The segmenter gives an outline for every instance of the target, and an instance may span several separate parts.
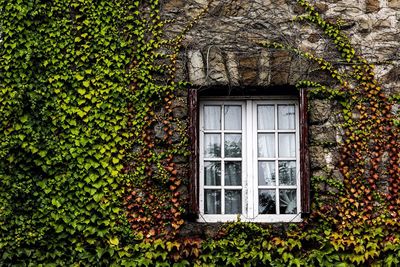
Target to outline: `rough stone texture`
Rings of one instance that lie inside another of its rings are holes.
[[[188,114],[187,99],[183,97],[179,97],[175,99],[174,99],[173,103],[172,101],[171,108],[173,113],[173,117],[178,119],[182,119],[186,118]]]
[[[239,69],[235,54],[230,52],[228,52],[226,58],[226,66],[228,74],[229,82],[230,85],[234,86],[238,86],[239,84],[240,78],[238,69]]]
[[[366,13],[370,13],[379,11],[380,9],[380,1],[378,0],[366,0]]]
[[[332,104],[330,100],[324,99],[323,100],[319,99],[309,100],[309,120],[311,124],[318,124],[325,123],[332,115]]]
[[[331,125],[313,125],[309,127],[311,136],[310,140],[312,144],[318,144],[324,146],[331,146],[336,143],[336,132],[335,128]]]
[[[290,72],[290,62],[291,64],[290,54],[286,51],[279,50],[281,51],[276,51],[272,53],[271,58],[271,84],[274,85],[283,85],[288,84],[288,80]]]
[[[262,86],[266,86],[270,84],[270,55],[268,51],[262,51],[259,58],[259,66],[260,66],[259,70],[258,85]]]
[[[388,5],[389,7],[394,9],[396,10],[400,10],[400,0],[388,0]]]
[[[201,52],[198,50],[194,51],[189,51],[188,54],[188,69],[190,82],[194,84],[195,85],[204,85],[206,81],[205,68]]]
[[[246,86],[255,85],[257,84],[258,72],[258,56],[252,55],[251,56],[243,57],[239,58],[239,71],[241,78],[242,84]]]
[[[325,158],[324,149],[320,146],[312,146],[309,148],[310,156],[310,165],[311,169],[321,169],[325,168],[327,164],[325,160]]]
[[[206,76],[208,84],[223,85],[227,85],[228,83],[228,78],[225,66],[225,61],[222,55],[221,51],[218,50],[218,48],[211,47],[208,51],[207,53],[206,60],[206,66],[208,67],[207,72],[207,76]]]

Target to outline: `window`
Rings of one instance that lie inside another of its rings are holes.
[[[204,100],[199,103],[199,142],[198,146],[199,166],[198,189],[199,221],[211,222],[236,220],[238,215],[244,221],[279,222],[300,221],[301,199],[299,103],[297,99],[287,98],[277,100],[255,99],[243,100]]]

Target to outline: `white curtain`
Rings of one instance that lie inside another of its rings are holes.
[[[204,129],[207,130],[217,130],[221,129],[221,106],[204,106]]]
[[[293,105],[278,105],[278,129],[295,129],[295,106]]]
[[[241,130],[242,128],[242,123],[241,106],[225,106],[224,109],[224,118],[225,130]]]
[[[272,130],[275,128],[275,124],[274,120],[275,120],[274,106],[272,105],[259,105],[257,108],[257,113],[258,129],[261,130]]]
[[[289,133],[287,134],[279,134],[279,145],[278,143],[279,149],[279,157],[285,157],[292,158],[296,157],[296,153],[295,134]]]
[[[258,134],[258,157],[268,158],[272,158],[275,157],[275,135],[273,134]]]
[[[204,163],[205,185],[221,185],[221,163],[219,162],[206,162]]]

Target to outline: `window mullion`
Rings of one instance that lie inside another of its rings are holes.
[[[276,187],[275,193],[276,195],[276,214],[280,214],[279,205],[280,207],[279,198],[279,143],[278,124],[278,106],[276,103],[274,106],[274,119],[275,139],[275,165]]]
[[[246,150],[247,170],[246,178],[247,188],[247,209],[248,207],[247,216],[249,218],[255,218],[255,197],[256,193],[255,188],[256,184],[254,180],[256,173],[254,169],[254,164],[255,160],[254,155],[254,139],[254,133],[256,133],[254,130],[254,118],[253,113],[254,109],[253,105],[253,101],[247,99],[246,104],[246,129],[244,129],[246,132],[247,152]]]
[[[221,214],[225,214],[225,165],[225,138],[224,134],[225,126],[225,106],[221,104]]]

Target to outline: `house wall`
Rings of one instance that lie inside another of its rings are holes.
[[[318,29],[306,23],[292,22],[295,16],[302,14],[302,10],[294,1],[246,0],[216,0],[210,5],[208,10],[185,35],[177,63],[178,67],[176,79],[190,82],[192,87],[201,90],[212,87],[214,91],[223,88],[261,87],[267,90],[273,86],[292,85],[303,79],[318,81],[329,86],[335,86],[334,82],[316,66],[303,58],[283,50],[262,48],[258,43],[267,40],[280,42],[321,56],[342,68],[347,67],[341,61],[332,43],[327,40]],[[386,94],[392,96],[400,94],[400,0],[326,0],[314,2],[316,9],[329,21],[340,22],[343,32],[347,34],[356,51],[376,66],[376,76],[381,83]],[[338,160],[338,144],[341,140],[340,123],[342,122],[338,103],[334,100],[329,100],[322,96],[315,96],[309,100],[309,138],[311,177],[333,177],[341,181],[341,174],[335,166]],[[168,34],[172,37],[180,33],[208,4],[208,0],[164,0],[162,4],[162,17],[175,20],[167,26]],[[172,106],[174,117],[187,121],[187,93],[185,89],[178,92]],[[214,235],[216,226],[190,223],[183,228],[182,235]],[[188,177],[188,158],[176,159],[182,177]],[[322,183],[316,186],[322,192],[334,189]],[[352,116],[357,120],[357,113]],[[395,104],[393,112],[397,109]],[[183,186],[182,191],[187,191]]]

